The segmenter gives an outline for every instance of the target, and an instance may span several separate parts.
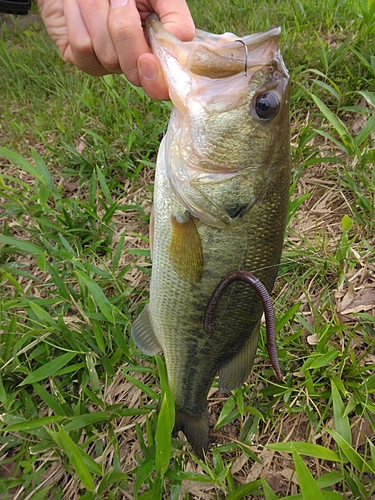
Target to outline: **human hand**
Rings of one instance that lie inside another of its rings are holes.
[[[95,76],[100,76],[110,73],[123,73],[132,84],[143,87],[146,93],[153,99],[168,99],[168,91],[158,59],[152,53],[146,41],[144,27],[147,16],[152,12],[156,12],[165,28],[183,41],[192,40],[195,31],[194,24],[185,0],[36,0],[37,5],[48,33],[59,49],[64,61],[72,63],[83,71]]]

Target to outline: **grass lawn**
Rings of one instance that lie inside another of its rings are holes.
[[[170,113],[171,103],[154,102],[119,75],[94,79],[63,63],[36,16],[15,21],[3,16],[0,39],[0,499],[220,499],[235,500],[244,498],[309,500],[372,499],[375,495],[375,0],[189,0],[196,26],[214,32],[233,31],[240,36],[278,24],[283,27],[282,52],[293,82],[291,99],[293,180],[285,247],[273,297],[277,319],[278,352],[285,378],[278,382],[268,361],[263,327],[257,358],[249,383],[227,395],[218,392],[215,382],[210,392],[209,409],[213,421],[212,444],[206,463],[194,457],[182,436],[171,440],[168,428],[155,413],[160,396],[168,411],[169,395],[162,356],[146,357],[135,346],[129,334],[131,322],[147,302],[151,265],[148,244],[148,225],[151,208],[155,159]]]

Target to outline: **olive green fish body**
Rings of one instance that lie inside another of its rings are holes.
[[[215,377],[219,372],[219,390],[230,390],[240,386],[250,373],[257,348],[262,305],[255,291],[242,282],[232,283],[221,298],[216,311],[214,333],[208,336],[203,327],[204,312],[216,285],[230,272],[241,270],[252,271],[271,293],[276,276],[282,250],[287,210],[290,172],[289,151],[288,76],[278,52],[273,46],[278,35],[254,39],[247,37],[250,74],[244,75],[238,62],[241,58],[241,44],[228,52],[225,45],[224,55],[217,48],[218,36],[207,34],[214,48],[214,79],[208,77],[210,53],[201,60],[190,56],[196,45],[191,41],[189,49],[162,30],[153,18],[149,25],[153,49],[161,60],[175,105],[167,133],[160,146],[156,172],[152,229],[152,254],[153,264],[149,304],[133,325],[133,339],[145,353],[154,354],[160,349],[164,350],[169,382],[176,406],[176,430],[182,430],[197,453],[201,455],[208,445],[209,431],[207,412],[207,395]],[[170,67],[176,57],[184,62],[184,77],[190,78],[189,56],[193,62],[198,81],[186,84],[182,91],[176,87]],[[254,101],[271,91],[278,103],[270,119],[259,119],[254,112]],[[167,55],[158,53],[163,43],[156,36],[166,37]],[[220,76],[220,56],[225,60],[225,76]],[[251,42],[255,45],[255,64],[251,66]],[[173,53],[173,42],[181,49],[178,54]],[[207,35],[199,34],[196,44]],[[261,65],[261,55],[266,61]]]

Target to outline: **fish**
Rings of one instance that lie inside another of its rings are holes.
[[[241,280],[235,280],[226,286],[215,307],[215,328],[211,335],[204,328],[205,312],[215,288],[227,275],[238,271],[251,272],[270,294],[277,276],[285,234],[290,181],[290,79],[279,49],[281,28],[273,27],[264,32],[239,37],[232,33],[213,34],[198,29],[192,42],[182,42],[164,28],[156,14],[151,14],[145,23],[152,50],[160,61],[173,106],[167,131],[161,142],[156,163],[153,210],[150,221],[150,243],[152,266],[149,302],[132,324],[132,337],[139,349],[148,355],[164,352],[169,385],[175,404],[175,433],[182,431],[196,456],[203,457],[209,448],[210,430],[207,402],[208,393],[217,375],[219,391],[228,392],[243,385],[252,369],[257,349],[262,313],[262,303],[256,291]]]

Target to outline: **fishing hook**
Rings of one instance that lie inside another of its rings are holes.
[[[214,333],[214,318],[219,300],[225,290],[232,282],[240,280],[252,286],[258,294],[261,300],[265,316],[266,324],[267,349],[272,366],[278,379],[282,381],[283,377],[280,367],[277,354],[276,341],[276,331],[274,311],[268,291],[261,281],[255,276],[249,272],[241,270],[233,272],[224,277],[214,291],[208,303],[205,313],[203,326],[206,333],[210,336]]]
[[[247,72],[248,66],[248,50],[247,46],[243,40],[236,40],[236,42],[242,43],[245,49],[245,63],[244,72],[244,76],[247,76],[248,74],[248,70]]]

